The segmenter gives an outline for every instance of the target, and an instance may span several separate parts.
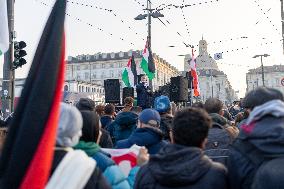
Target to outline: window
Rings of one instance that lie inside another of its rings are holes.
[[[105,64],[103,62],[101,65],[102,68],[105,68]]]
[[[112,59],[115,58],[115,53],[112,52],[110,56],[111,56]]]
[[[110,63],[109,66],[111,68],[115,67],[114,66],[113,63]]]
[[[86,70],[90,69],[89,68],[89,65],[84,65],[83,69]]]
[[[93,69],[96,69],[96,64],[93,64],[92,68],[93,66]]]
[[[77,70],[80,70],[80,65],[78,65],[77,68]]]
[[[87,72],[85,72],[85,80],[89,80],[89,73]]]
[[[114,76],[114,71],[112,70],[109,71],[110,75],[110,78],[113,78]]]
[[[97,77],[96,73],[93,73],[92,76],[93,79],[96,79]]]

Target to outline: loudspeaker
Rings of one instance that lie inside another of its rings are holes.
[[[119,79],[106,79],[108,80],[104,80],[105,97],[105,102],[108,103],[120,103],[120,86]]]
[[[171,78],[170,93],[170,100],[176,102],[187,102],[188,100],[188,79],[183,77],[184,76],[176,76],[178,77],[173,77]]]
[[[126,97],[130,97],[134,98],[134,88],[130,87],[126,87],[124,88],[123,89],[123,100],[122,98],[123,102]]]

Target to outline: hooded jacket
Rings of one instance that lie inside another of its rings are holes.
[[[137,127],[138,115],[132,112],[120,112],[122,113],[118,114],[114,122],[107,126],[106,129],[110,134],[110,135],[112,138],[114,144],[116,144],[116,142],[120,140],[127,139]]]
[[[148,153],[151,154],[156,154],[161,148],[167,144],[167,142],[163,140],[163,136],[162,132],[158,129],[154,128],[147,127],[143,128],[137,128],[133,133],[128,139],[118,141],[116,147],[117,148],[121,149],[122,148],[129,148],[133,145],[135,144],[139,146],[144,146],[148,149]]]
[[[105,128],[113,122],[113,119],[109,116],[107,115],[105,115],[100,118],[100,119],[102,126],[102,128]]]
[[[127,179],[120,169],[114,162],[114,161],[101,151],[99,146],[96,144],[97,143],[80,141],[80,142],[73,148],[82,150],[86,152],[89,157],[91,157],[96,160],[97,164],[97,165],[102,172],[106,179],[113,189],[129,189],[130,187],[129,183],[128,183]]]
[[[237,140],[244,141],[250,144],[254,149],[258,151],[259,157],[284,156],[284,103],[279,100],[272,100],[262,105],[255,107],[251,113],[245,124],[241,126],[241,130]],[[254,175],[250,174],[256,171],[258,167],[255,167],[254,162],[251,162],[247,155],[242,153],[233,146],[230,150],[228,167],[229,173],[230,184],[232,189],[238,188],[242,189],[251,188],[253,181]],[[239,148],[243,148],[240,145]]]
[[[172,115],[165,113],[167,114],[161,114],[161,119],[160,128],[163,133],[163,135],[164,139],[170,141],[170,134],[169,134],[172,129],[172,125],[173,117]]]
[[[227,184],[226,180],[227,174],[226,168],[222,165],[218,163],[213,163],[208,157],[204,155],[201,149],[193,147],[188,147],[180,145],[174,144],[170,144],[161,149],[159,153],[150,157],[149,163],[141,167],[136,177],[135,189],[166,189],[170,188],[189,189],[187,188],[196,189],[214,189],[225,189]]]

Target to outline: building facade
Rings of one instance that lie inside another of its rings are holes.
[[[264,66],[264,86],[274,88],[280,91],[284,94],[284,66],[282,65],[275,65],[271,66]],[[246,75],[247,88],[246,91],[248,92],[258,87],[263,86],[262,75],[262,71],[261,67],[259,67],[255,69],[250,69],[248,73]]]
[[[226,104],[230,104],[231,103],[235,100],[237,100],[237,96],[230,83],[228,79],[226,74],[220,70],[219,70],[218,66],[216,62],[209,54],[207,48],[208,50],[208,45],[206,41],[202,39],[199,43],[199,54],[196,58],[196,63],[197,73],[199,78],[200,96],[200,100],[204,102],[209,98],[213,97],[216,98],[220,99],[222,101]],[[191,59],[191,55],[186,55],[184,61],[184,71],[188,71],[189,67],[188,63]]]
[[[73,80],[65,80],[64,85],[64,89],[63,89],[65,94],[64,99],[70,102],[75,103],[82,97],[90,98],[96,102],[96,104],[100,104],[105,102],[105,94],[104,87],[100,85],[88,82]]]
[[[69,80],[86,81],[86,82],[95,83],[99,85],[104,85],[104,80],[109,79],[119,79],[121,84],[121,88],[125,86],[122,81],[122,73],[124,69],[127,65],[128,61],[133,54],[136,63],[137,71],[137,75],[144,74],[144,72],[140,67],[140,63],[142,59],[142,51],[133,51],[131,50],[127,52],[109,53],[97,53],[93,55],[79,55],[75,57],[68,57],[68,61],[66,75],[65,79]],[[169,82],[170,82],[170,78],[179,75],[179,73],[177,69],[169,64],[169,63],[154,53],[153,52],[153,57],[156,67],[156,75],[153,81],[153,86],[154,90],[155,90]]]

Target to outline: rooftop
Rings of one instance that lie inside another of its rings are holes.
[[[87,54],[88,55],[79,55],[75,57],[71,56],[68,56],[67,64],[68,63],[79,63],[92,62],[103,61],[118,60],[122,60],[129,59],[133,54],[134,58],[142,58],[142,50],[137,50],[135,51],[131,50],[127,52],[121,52],[123,51],[118,52],[106,53],[101,53],[99,52],[95,54],[91,55]],[[167,66],[171,67],[171,69],[178,71],[177,69],[165,60],[164,59],[159,57],[156,53],[153,53],[153,58],[158,59],[159,59],[159,61],[164,63]]]
[[[264,66],[264,72],[268,73],[275,72],[284,72],[284,65],[274,65],[272,66]],[[262,73],[262,71],[261,67],[257,67],[259,68],[251,69],[247,72],[249,73],[247,74],[258,74]]]

